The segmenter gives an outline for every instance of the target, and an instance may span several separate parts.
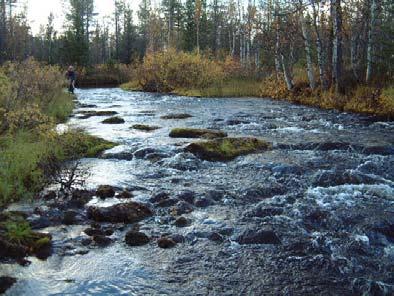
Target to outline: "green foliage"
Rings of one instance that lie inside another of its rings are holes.
[[[28,222],[22,220],[20,221],[9,221],[4,224],[4,225],[6,229],[6,235],[8,239],[10,242],[20,244],[33,238],[33,233]]]

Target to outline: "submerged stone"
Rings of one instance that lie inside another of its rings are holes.
[[[102,123],[107,124],[121,124],[125,123],[125,120],[123,118],[116,116],[115,117],[111,117],[106,119],[102,121]]]
[[[157,126],[152,126],[141,124],[136,124],[132,126],[131,129],[135,129],[137,130],[149,132],[149,131],[153,131],[161,128]]]
[[[227,133],[217,130],[205,129],[185,128],[176,128],[171,130],[169,136],[173,138],[207,138],[211,139],[216,138],[220,138],[227,137]]]
[[[159,117],[162,119],[186,119],[192,117],[192,115],[184,113],[178,113],[180,114],[173,113],[175,114],[170,114]]]
[[[270,144],[262,140],[255,138],[247,138],[226,138],[200,142],[191,143],[184,149],[189,152],[204,160],[213,161],[229,161],[234,159],[239,156],[253,153],[257,153],[266,150],[270,148]]]

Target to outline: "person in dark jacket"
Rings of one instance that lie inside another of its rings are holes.
[[[69,67],[66,73],[66,78],[67,78],[69,82],[69,86],[68,91],[73,94],[75,89],[76,74],[74,69],[73,66],[69,66]]]

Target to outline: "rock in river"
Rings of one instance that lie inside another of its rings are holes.
[[[144,233],[133,230],[132,230],[128,232],[127,232],[125,237],[125,241],[127,245],[132,246],[141,246],[149,243],[150,240],[148,236],[145,234]]]
[[[161,237],[163,238],[158,239],[157,243],[160,248],[164,248],[165,249],[174,247],[176,244],[176,243],[173,239],[165,237]]]
[[[2,294],[4,293],[16,283],[16,279],[12,277],[5,276],[1,276],[0,279],[0,294]]]
[[[104,198],[109,198],[114,197],[115,193],[115,191],[113,187],[109,185],[102,185],[100,186],[99,186],[96,192],[96,195],[101,198],[106,199]]]
[[[237,237],[236,241],[240,244],[280,244],[280,241],[278,237],[273,230],[245,230],[241,235]]]
[[[183,113],[179,113],[181,114],[170,114],[159,117],[162,119],[186,119],[192,117],[192,115]]]
[[[87,209],[88,218],[92,219],[98,222],[126,223],[132,223],[140,221],[147,217],[152,216],[152,211],[146,206],[142,204],[134,202],[128,202],[130,203],[118,204],[107,207],[98,207],[92,206]]]
[[[221,138],[223,139],[218,139],[207,141],[191,143],[184,149],[189,152],[204,160],[213,161],[229,161],[234,159],[239,156],[253,153],[257,153],[266,150],[270,148],[270,144],[262,140],[255,138]]]
[[[173,138],[207,138],[211,139],[216,138],[220,138],[227,137],[227,133],[217,130],[205,129],[185,128],[173,128],[170,133],[169,136]]]
[[[106,119],[102,121],[102,123],[107,124],[121,124],[125,123],[125,120],[123,118],[116,116],[115,117],[111,117]]]

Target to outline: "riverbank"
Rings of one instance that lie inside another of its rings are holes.
[[[272,78],[268,78],[264,80],[244,79],[233,79],[214,85],[203,88],[177,88],[167,93],[183,96],[190,97],[232,98],[237,97],[254,97],[269,98],[288,101],[292,103],[321,108],[324,109],[332,109],[344,112],[373,115],[380,117],[386,120],[390,120],[394,119],[394,87],[379,88],[364,86],[360,86],[346,94],[342,95],[338,95],[331,91],[323,91],[319,89],[312,91],[303,83],[298,83],[293,91],[289,92],[284,84],[285,83]],[[132,91],[144,91],[137,81],[134,81],[120,85],[123,90]]]

